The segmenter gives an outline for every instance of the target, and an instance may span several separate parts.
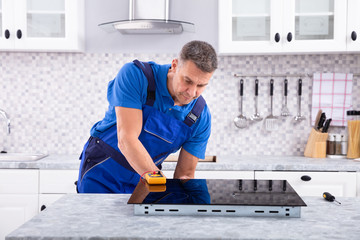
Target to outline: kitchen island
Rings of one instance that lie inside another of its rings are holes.
[[[128,205],[127,201],[130,195],[120,194],[68,194],[57,201],[51,206],[36,216],[6,237],[6,240],[63,239],[144,239],[347,239],[359,239],[360,233],[360,198],[336,198],[343,204],[339,205],[333,202],[328,202],[320,197],[302,197],[308,207],[303,207],[301,211],[301,218],[224,217],[180,216],[133,216],[133,205]]]

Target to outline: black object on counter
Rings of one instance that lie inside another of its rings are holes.
[[[327,132],[329,127],[332,120],[331,118],[329,119],[327,119],[322,130],[322,133],[326,133]]]
[[[334,202],[334,201],[338,203],[338,204],[342,204],[340,202],[336,201],[334,196],[328,192],[324,192],[323,194],[323,198],[328,201],[330,202]]]
[[[322,128],[323,128],[324,123],[326,119],[326,115],[324,111],[321,115],[320,119],[318,123],[317,129],[320,130]]]

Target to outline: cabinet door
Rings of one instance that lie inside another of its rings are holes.
[[[347,50],[350,51],[360,51],[360,13],[359,15],[360,7],[360,1],[358,0],[348,0],[348,14],[346,38],[347,44]]]
[[[282,0],[255,0],[251,1],[245,0],[221,0],[219,3],[219,52],[224,54],[233,53],[251,53],[256,52],[260,53],[275,52],[281,51],[281,42],[275,40],[276,34],[280,37],[282,29]]]
[[[14,48],[14,42],[15,36],[13,30],[14,26],[13,25],[13,9],[14,1],[12,0],[0,0],[0,43],[1,49],[10,49]]]
[[[356,196],[356,173],[342,172],[297,172],[275,171],[267,171],[263,172],[259,171],[255,171],[255,179],[262,179],[287,180],[290,184],[300,196],[322,196],[322,192],[329,192],[336,196],[348,197],[352,197]]]
[[[37,209],[38,207],[38,194],[1,194],[0,197],[0,238],[1,240],[5,239],[5,236],[13,231],[19,227],[38,213]]]
[[[24,170],[18,169],[0,169],[0,194],[38,194],[39,182],[38,183],[39,175],[39,170],[29,169]]]
[[[284,3],[284,18],[283,22],[284,26],[284,31],[282,39],[283,45],[283,50],[286,52],[321,52],[342,51],[346,51],[346,40],[345,42],[347,19],[346,20],[347,6],[347,1],[341,0],[286,0]]]
[[[57,193],[55,194],[64,193],[76,193],[76,186],[74,183],[78,178],[78,170],[40,170],[40,193]]]
[[[15,48],[20,49],[45,50],[53,50],[78,51],[82,50],[83,46],[81,42],[83,33],[83,13],[84,9],[81,1],[65,0],[54,0],[50,1],[44,0],[16,0],[22,2],[15,10],[16,14],[16,31],[22,31],[22,41],[15,41]]]

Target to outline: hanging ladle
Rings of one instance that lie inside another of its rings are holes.
[[[250,118],[251,121],[261,121],[263,119],[260,115],[258,111],[258,81],[259,83],[258,79],[255,79],[255,112]]]
[[[243,114],[243,108],[242,110],[243,104],[243,79],[241,79],[240,82],[240,104],[239,108],[240,112],[240,116],[239,114],[234,120],[234,124],[239,128],[246,128],[248,126],[248,122],[246,117]]]
[[[302,117],[301,110],[301,103],[302,87],[302,79],[299,79],[298,82],[298,100],[297,98],[298,106],[298,110],[297,114],[294,118],[294,121],[297,122],[307,119],[303,116]]]

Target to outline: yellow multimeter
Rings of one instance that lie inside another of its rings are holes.
[[[145,183],[145,185],[148,191],[151,192],[165,192],[166,190],[166,185],[164,184],[149,185],[148,183]]]
[[[166,184],[166,178],[161,171],[156,171],[147,173],[146,172],[145,179],[149,185],[153,185]]]

